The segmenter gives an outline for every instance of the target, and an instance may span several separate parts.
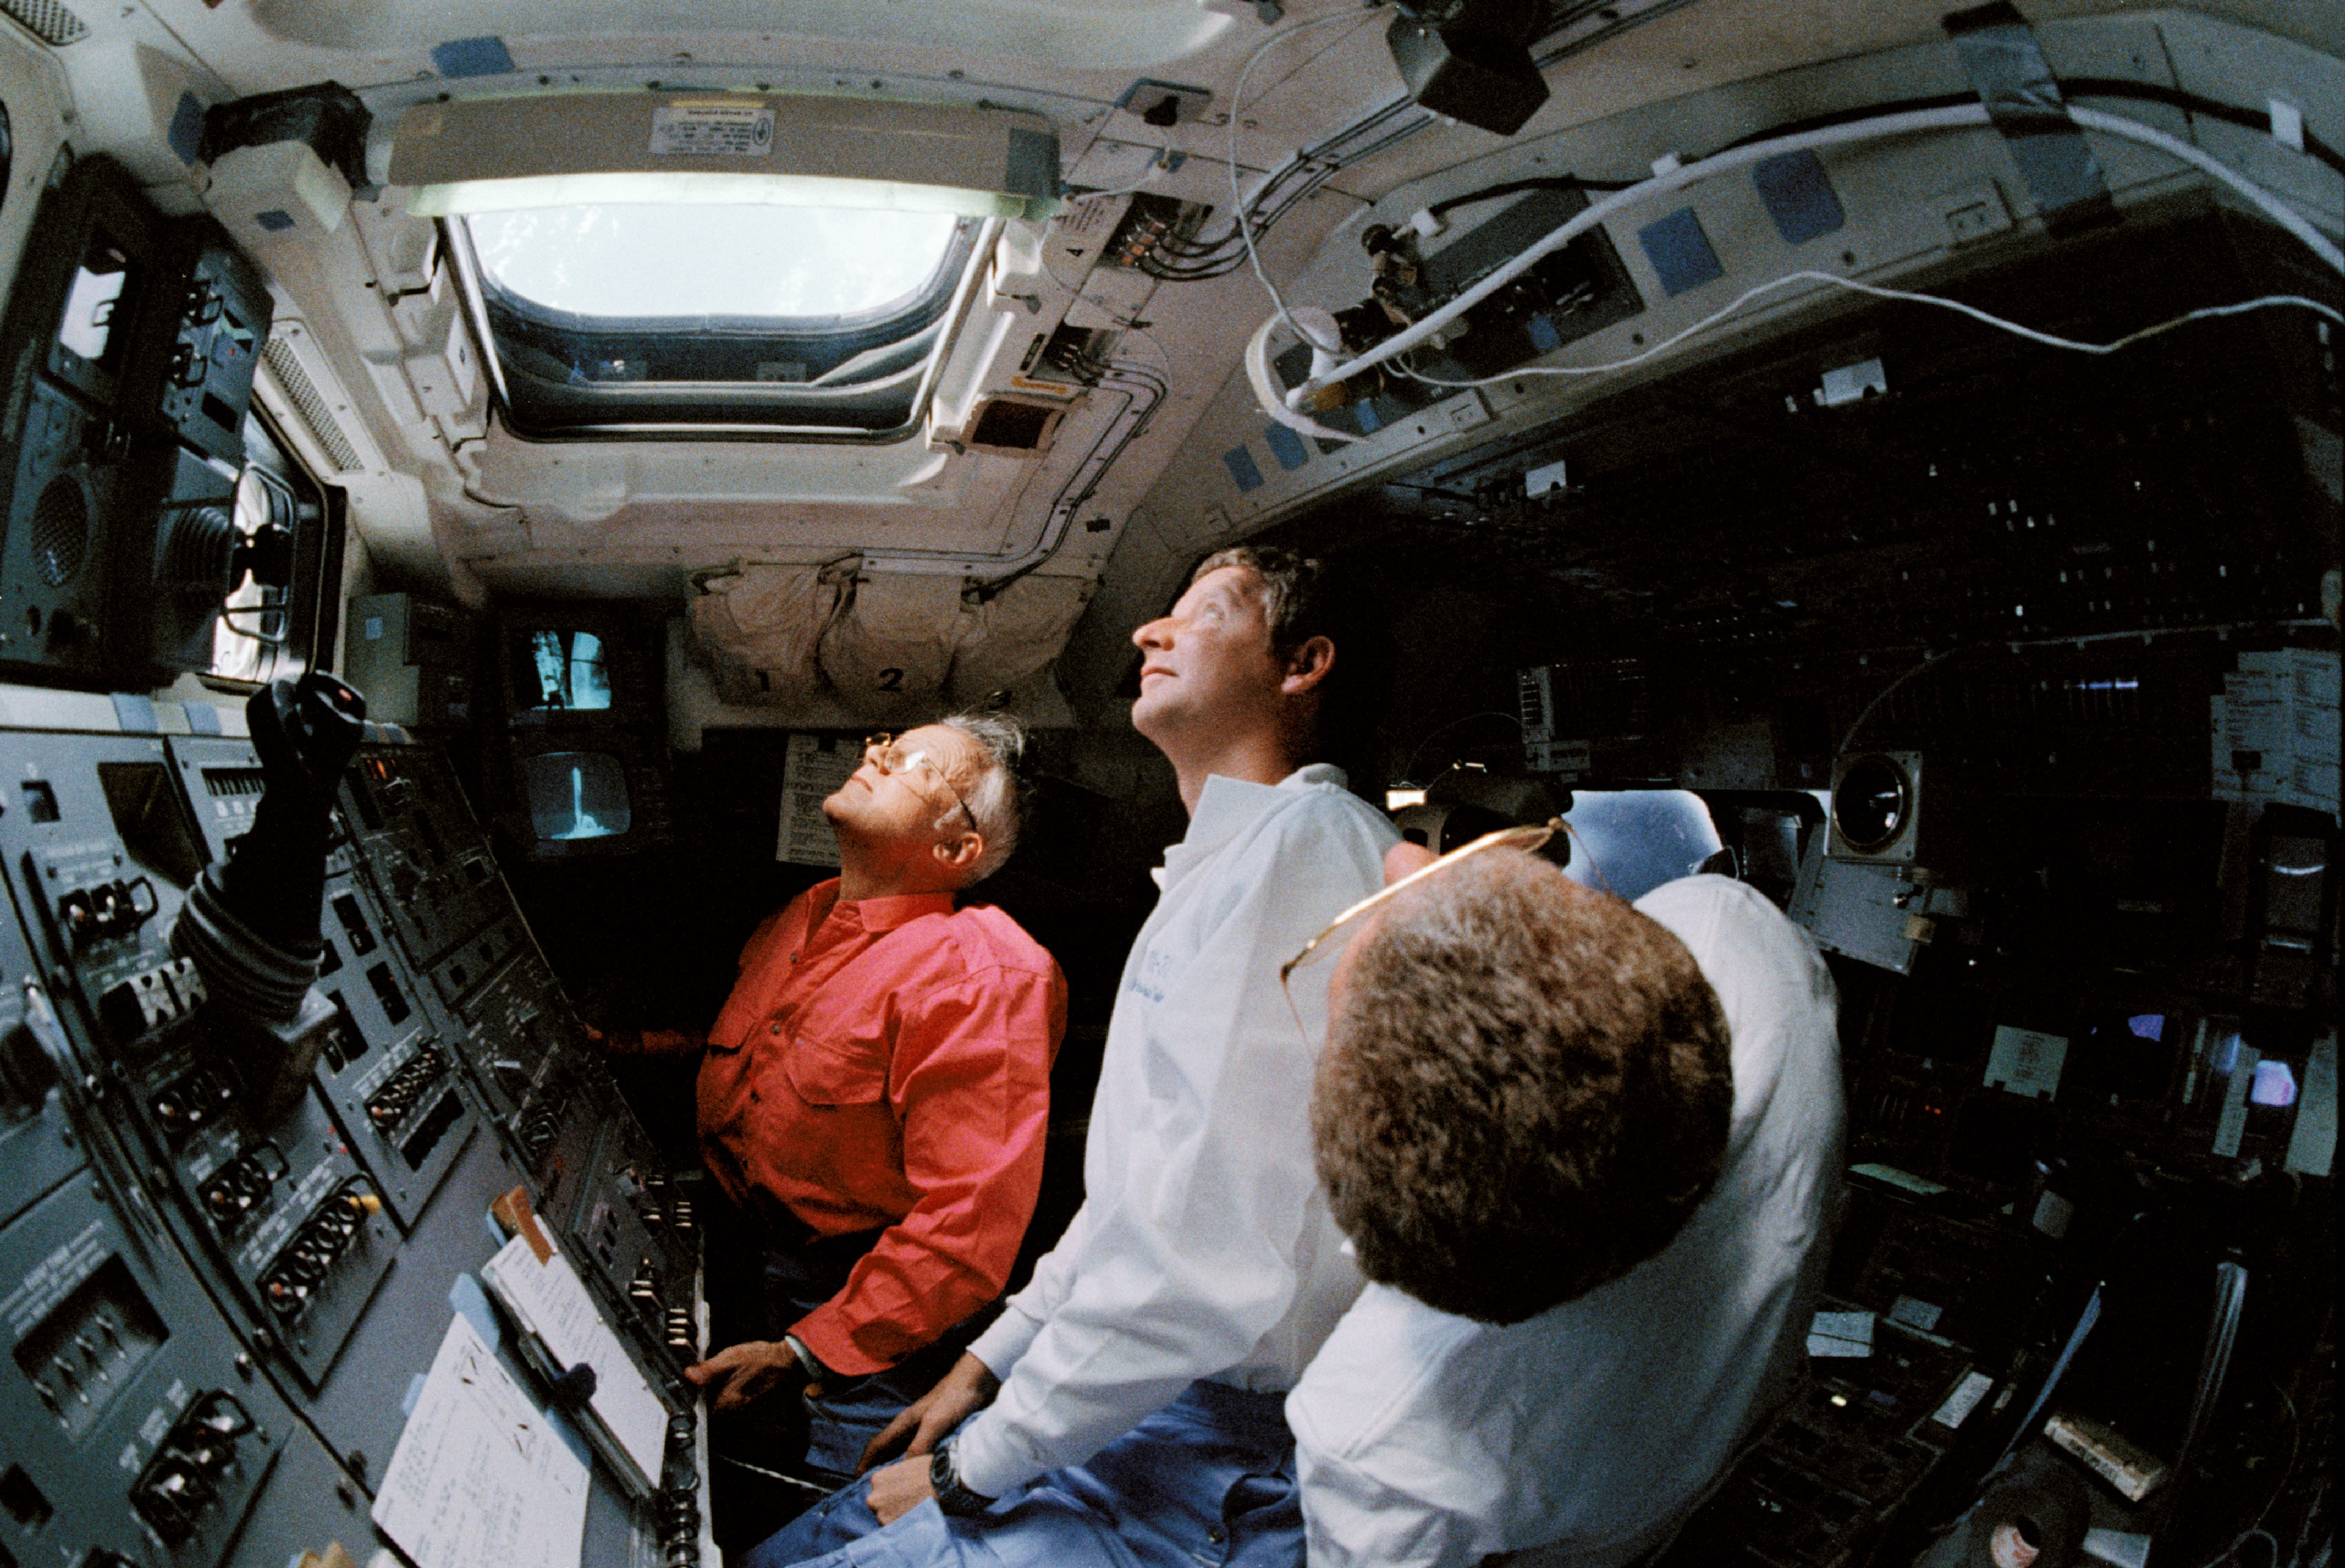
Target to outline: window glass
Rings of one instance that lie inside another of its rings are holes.
[[[600,205],[479,214],[465,220],[482,273],[497,289],[548,310],[609,320],[695,319],[801,322],[884,314],[910,303],[932,281],[947,257],[959,221],[951,215],[726,205]]]
[[[842,435],[895,440],[915,428],[947,330],[947,309],[995,230],[991,221],[940,214],[719,204],[594,205],[469,215],[450,223],[457,260],[494,349],[495,390],[515,431],[531,437],[596,430],[655,435],[665,427],[701,434],[732,428],[824,440]]]

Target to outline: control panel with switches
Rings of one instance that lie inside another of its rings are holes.
[[[196,886],[261,819],[266,775],[252,744],[236,736],[10,731],[18,768],[0,823],[0,1304],[13,1353],[0,1367],[0,1563],[272,1568],[334,1544],[365,1563],[386,1545],[371,1515],[408,1421],[398,1394],[431,1366],[440,1341],[467,1288],[499,1244],[483,1217],[517,1185],[673,1419],[664,1474],[647,1496],[597,1470],[584,1536],[586,1561],[690,1568],[709,1541],[692,1390],[677,1375],[700,1351],[695,1179],[667,1172],[585,1038],[523,921],[442,758],[411,745],[370,743],[340,796],[325,856],[318,971],[293,1019],[263,1025],[232,1007],[173,934]],[[535,1368],[514,1358],[511,1371],[541,1401]]]

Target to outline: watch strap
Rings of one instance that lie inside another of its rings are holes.
[[[952,1438],[949,1438],[934,1450],[929,1467],[929,1479],[940,1509],[948,1514],[965,1517],[980,1514],[991,1505],[996,1499],[974,1492],[960,1480],[954,1456]]]

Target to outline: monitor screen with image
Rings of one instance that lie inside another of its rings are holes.
[[[594,630],[526,626],[513,632],[511,648],[515,710],[551,713],[607,712],[613,705],[613,680],[608,648],[604,635]]]
[[[521,780],[533,829],[541,845],[623,837],[634,824],[626,771],[617,757],[604,751],[563,751],[540,754],[520,759]]]

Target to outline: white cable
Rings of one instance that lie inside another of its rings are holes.
[[[1659,343],[1623,359],[1585,366],[1532,366],[1470,380],[1444,379],[1400,365],[1399,373],[1426,384],[1448,389],[1477,388],[1533,376],[1587,376],[1611,373],[1651,359],[1719,323],[1760,296],[1802,282],[1825,283],[1880,298],[1936,306],[2052,348],[2105,356],[2193,321],[2238,315],[2263,309],[2288,306],[2306,309],[2345,326],[2345,312],[2302,296],[2275,295],[2228,305],[2200,308],[2104,344],[2066,339],[2022,325],[1954,299],[1881,286],[1832,273],[1802,269],[1752,287],[1726,306]]]
[[[1271,372],[1267,352],[1268,339],[1283,319],[1274,314],[1264,320],[1251,338],[1242,357],[1253,392],[1263,413],[1278,425],[1315,439],[1351,442],[1365,439],[1361,435],[1325,426],[1290,409],[1281,396]]]
[[[1616,212],[1719,174],[1786,153],[1924,132],[1977,128],[1992,123],[1983,104],[1894,114],[1731,148],[1595,202],[1448,303],[1355,359],[1312,376],[1284,395],[1289,408],[1326,384],[1344,379],[1407,351]],[[2201,150],[2135,121],[2093,110],[2072,108],[2069,112],[2078,126],[2156,147],[2234,188],[2334,268],[2345,273],[2345,254],[2292,207]]]
[[[2229,186],[2303,243],[2333,269],[2345,274],[2345,251],[2313,226],[2291,206],[2213,157],[2188,143],[2136,121],[2100,111],[2070,106],[2068,115],[2081,127],[2113,135],[2157,148]]]
[[[1721,173],[1784,153],[1922,132],[1981,127],[1990,124],[1985,106],[1964,105],[1938,109],[1913,111],[1798,134],[1727,150],[1698,163],[1680,167],[1592,203],[1451,301],[1360,355],[1319,376],[1312,376],[1285,394],[1290,408],[1324,385],[1348,379],[1413,348],[1616,212]]]
[[[1245,85],[1255,66],[1271,48],[1310,29],[1340,22],[1357,24],[1363,20],[1356,12],[1348,11],[1309,19],[1264,39],[1249,54],[1239,72],[1233,89],[1228,115],[1226,165],[1234,221],[1249,263],[1274,306],[1274,320],[1284,320],[1304,342],[1331,353],[1341,350],[1341,341],[1321,343],[1295,323],[1286,301],[1262,265],[1246,213],[1247,198],[1243,197],[1239,185],[1237,147]]]

